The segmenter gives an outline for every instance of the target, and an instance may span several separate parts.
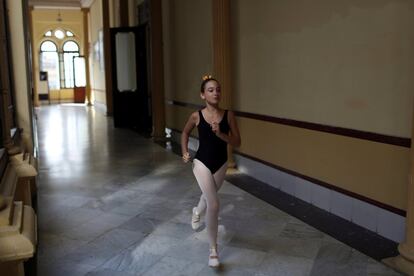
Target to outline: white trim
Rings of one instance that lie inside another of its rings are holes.
[[[374,232],[388,239],[398,242],[402,242],[405,237],[405,222],[406,218],[379,207],[349,196],[321,186],[312,182],[296,177],[240,155],[234,154],[238,170],[255,178],[269,185],[277,188],[289,194],[336,215]]]

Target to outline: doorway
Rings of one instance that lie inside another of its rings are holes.
[[[152,123],[151,96],[148,90],[147,57],[147,24],[134,27],[110,28],[111,39],[112,59],[112,64],[113,68],[112,73],[113,85],[112,89],[113,93],[113,109],[114,127],[129,128],[149,134],[152,130]]]

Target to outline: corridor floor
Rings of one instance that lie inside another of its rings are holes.
[[[51,275],[67,276],[72,275],[170,275],[326,275],[400,275],[370,258],[227,182],[220,191],[221,207],[219,226],[219,255],[223,265],[218,271],[208,267],[208,246],[205,228],[195,233],[190,226],[191,210],[201,194],[191,170],[191,164],[183,164],[179,156],[130,130],[114,129],[112,120],[90,106],[63,104],[37,108],[39,149],[38,204],[39,247],[38,252],[38,275],[44,276]]]

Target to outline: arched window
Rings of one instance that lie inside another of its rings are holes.
[[[64,82],[64,86],[67,88],[73,88],[74,86],[74,63],[73,58],[79,56],[79,47],[77,43],[75,41],[69,40],[70,41],[66,41],[63,45],[63,49],[64,77],[65,75]]]
[[[74,76],[75,70],[80,72],[76,72],[77,79],[81,84],[84,77],[81,68],[82,66],[74,67],[75,57],[79,57],[80,53],[80,49],[78,43],[74,40],[76,36],[73,32],[58,28],[53,30],[49,29],[43,35],[48,38],[41,44],[40,51],[40,71],[48,71],[49,87],[50,89],[73,88],[75,84]],[[64,41],[62,48],[58,48],[55,43],[60,44],[60,40]],[[78,58],[77,64],[81,62]]]
[[[60,83],[59,64],[59,60],[57,48],[56,44],[51,41],[47,40],[41,43],[40,50],[40,71],[44,71],[48,72],[48,81],[50,89],[55,90],[60,89]]]

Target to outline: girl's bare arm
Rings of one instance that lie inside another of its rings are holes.
[[[191,132],[196,125],[198,121],[198,114],[199,113],[195,112],[190,115],[190,116],[188,120],[183,129],[181,137],[181,147],[183,159],[186,162],[188,162],[190,158],[188,150],[188,146],[189,136]]]

